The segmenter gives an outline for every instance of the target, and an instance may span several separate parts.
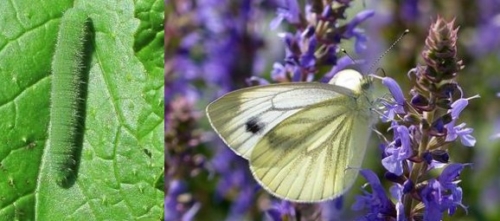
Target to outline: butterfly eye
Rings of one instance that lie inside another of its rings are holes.
[[[365,91],[371,88],[372,84],[372,82],[368,80],[366,80],[362,82],[361,87],[362,90]]]

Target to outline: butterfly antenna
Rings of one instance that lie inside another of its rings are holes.
[[[355,64],[356,66],[357,63],[348,53],[344,48],[341,48],[341,52],[342,52],[349,58],[350,58],[354,65]]]
[[[371,71],[388,52],[410,31],[407,28],[392,45],[376,59],[372,64],[368,70],[368,73],[371,73]]]
[[[386,74],[384,69],[379,67],[378,67],[375,72],[375,73],[379,73],[377,72],[381,71],[383,75],[382,76],[386,77]]]

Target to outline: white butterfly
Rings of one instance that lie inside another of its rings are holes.
[[[338,197],[347,191],[356,179],[363,160],[371,129],[372,117],[371,79],[353,70],[345,70],[336,74],[329,84],[303,82],[275,84],[245,88],[228,93],[207,106],[206,111],[211,125],[228,146],[239,155],[248,160],[254,177],[267,191],[280,198],[297,202],[316,202]]]

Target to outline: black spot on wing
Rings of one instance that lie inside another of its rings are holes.
[[[253,134],[257,134],[262,132],[265,125],[264,123],[260,121],[257,117],[253,117],[249,119],[248,120],[245,124],[246,130],[247,132],[251,132]]]

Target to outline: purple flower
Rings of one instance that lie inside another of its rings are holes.
[[[500,32],[500,25],[498,21],[498,15],[494,16],[496,17],[492,17],[489,21],[479,23],[477,29],[474,33],[474,41],[473,39],[474,44],[470,47],[471,51],[477,56],[480,57],[492,52],[496,52],[500,46],[500,41],[497,34]]]
[[[346,27],[346,31],[344,32],[342,37],[346,39],[351,39],[349,38],[355,37],[355,49],[356,53],[360,53],[366,49],[367,38],[366,37],[361,29],[356,28],[358,25],[374,15],[376,11],[370,10],[364,10],[359,13],[348,23]]]
[[[468,100],[480,97],[476,95],[469,98],[462,98],[457,100],[451,104],[452,109],[448,112],[451,114],[452,120],[449,124],[444,125],[447,131],[446,141],[453,141],[460,137],[462,145],[472,147],[476,144],[476,139],[471,135],[474,129],[470,128],[465,128],[466,124],[464,123],[455,126],[456,121],[461,113],[465,108],[468,104]]]
[[[440,208],[442,208],[441,203],[442,205],[442,194],[441,196],[442,191],[439,184],[436,180],[430,180],[426,188],[421,191],[422,202],[423,202],[425,206],[424,215],[424,220],[429,221],[438,221],[442,219],[442,212],[445,211]]]
[[[165,221],[170,221],[183,220],[187,221],[192,220],[197,212],[200,208],[200,203],[195,203],[191,201],[184,202],[179,200],[179,197],[183,194],[187,194],[187,187],[185,183],[179,180],[171,180],[165,199]]]
[[[397,175],[401,175],[403,172],[403,161],[412,156],[413,153],[411,147],[411,143],[409,131],[407,127],[401,125],[393,126],[394,134],[394,141],[390,143],[386,149],[386,154],[389,155],[382,160],[382,164],[388,171]]]
[[[383,113],[380,117],[383,122],[389,122],[395,120],[395,116],[398,114],[405,114],[404,107],[397,103],[393,102],[387,102],[383,101],[382,104],[383,104],[385,109]]]
[[[389,77],[383,77],[382,80],[382,84],[388,88],[391,94],[395,100],[398,105],[403,106],[405,102],[405,98],[401,89],[397,82],[393,79]]]
[[[409,21],[407,22],[412,22],[419,18],[419,10],[418,5],[419,1],[417,0],[406,0],[404,1],[403,2],[402,0],[400,13],[404,20]]]
[[[217,97],[235,88],[233,82],[241,82],[253,74],[248,67],[255,65],[258,59],[254,59],[256,52],[263,47],[261,37],[254,32],[250,32],[245,27],[257,21],[260,17],[255,16],[257,10],[253,7],[249,7],[250,1],[246,0],[230,5],[228,1],[203,0],[193,4],[185,4],[184,14],[180,13],[181,18],[172,20],[167,25],[174,29],[173,33],[181,33],[179,47],[172,56],[172,59],[167,60],[166,65],[171,67],[173,74],[166,82],[175,81],[183,82],[184,84],[174,84],[176,90],[167,89],[166,97],[170,97],[175,92],[182,92],[189,88],[188,93],[202,95],[199,85],[193,86],[192,82],[204,81],[206,85],[215,87],[219,89]],[[214,94],[202,94],[206,97],[214,96]]]
[[[356,196],[356,202],[352,205],[352,209],[356,211],[361,210],[366,208],[369,212],[365,215],[359,220],[379,220],[381,221],[386,220],[385,217],[389,217],[395,215],[396,213],[394,205],[391,201],[387,196],[384,189],[375,173],[369,170],[361,169],[360,173],[368,182],[372,190],[372,194],[363,189],[363,194]]]
[[[403,185],[397,184],[397,183],[390,187],[390,190],[389,190],[393,198],[394,198],[398,201],[397,202],[395,206],[397,215],[397,221],[404,221],[406,220],[404,212],[404,207],[402,202],[403,198],[403,192],[404,188]]]
[[[277,82],[281,82],[286,80],[287,78],[286,72],[287,73],[285,66],[278,62],[276,62],[273,64],[273,68],[271,73],[271,77],[273,81]]]
[[[344,202],[344,198],[342,195],[338,197],[332,200],[331,200],[321,203],[322,211],[322,220],[328,221],[335,220],[339,220],[341,216],[342,211]]]
[[[226,147],[218,150],[211,162],[213,172],[220,175],[220,177],[216,189],[216,198],[218,199],[227,198],[233,200],[228,217],[237,219],[249,209],[253,202],[257,184],[254,180],[249,170],[249,166],[247,161],[234,153],[230,148]]]
[[[243,215],[254,202],[255,183],[249,170],[247,162],[234,154],[230,149],[221,142],[214,144],[212,148],[199,150],[199,143],[203,142],[197,118],[192,117],[202,114],[201,110],[192,111],[182,106],[176,109],[174,96],[180,95],[183,99],[190,98],[191,104],[197,103],[199,98],[213,98],[241,86],[245,80],[262,84],[266,83],[259,78],[247,79],[252,75],[258,61],[256,54],[263,45],[260,35],[248,27],[262,21],[263,16],[257,16],[261,9],[257,7],[248,0],[236,2],[209,0],[204,0],[191,4],[182,2],[172,5],[183,9],[173,12],[179,19],[166,19],[166,26],[174,34],[166,38],[174,38],[170,42],[179,46],[173,50],[167,50],[166,53],[172,53],[171,58],[166,60],[166,89],[165,94],[167,106],[166,113],[166,147],[167,180],[173,177],[187,183],[190,178],[196,176],[201,170],[208,171],[218,177],[214,197],[230,201],[229,218]],[[193,198],[189,205],[198,201],[194,197],[203,196],[203,190],[196,189],[191,193],[186,192],[182,194]],[[206,152],[210,155],[216,153],[212,161],[196,164],[198,158]],[[165,198],[170,204],[174,204],[175,196]],[[180,208],[179,204],[175,207],[168,207],[168,209]],[[203,92],[202,88],[210,88]],[[182,208],[182,212],[189,210]],[[180,216],[176,216],[178,221]]]
[[[418,110],[424,111],[428,111],[433,109],[435,107],[431,106],[431,105],[429,101],[426,97],[422,95],[417,93],[418,94],[413,94],[413,95],[410,102],[412,106]]]
[[[271,206],[272,207],[265,211],[267,215],[271,220],[275,221],[292,220],[296,217],[296,212],[291,202],[283,200],[279,200],[281,201],[273,201]]]
[[[456,164],[451,164],[446,167],[441,173],[441,174],[438,178],[438,180],[444,187],[449,188],[455,188],[457,182],[455,181],[459,178],[461,171],[466,167],[464,166],[469,166],[472,164],[464,164],[454,163]]]
[[[315,50],[317,45],[317,41],[314,34],[306,39],[304,39],[304,44],[301,46],[303,47],[301,57],[300,55],[299,62],[300,66],[306,69],[310,69],[314,67],[316,63]]]
[[[446,132],[445,127],[445,120],[446,122],[450,121],[449,115],[445,115],[441,117],[440,117],[433,122],[430,129],[429,134],[433,136],[440,137],[444,136]]]
[[[277,10],[277,17],[272,20],[270,24],[271,29],[274,29],[281,24],[282,21],[285,20],[291,24],[295,24],[299,23],[300,19],[300,12],[299,5],[297,1],[298,0],[283,0],[282,4],[281,4]]]
[[[431,153],[432,152],[425,152],[423,156],[423,157],[425,161],[428,165],[427,170],[429,170],[437,168],[441,168],[447,165],[449,158],[449,156],[447,152],[445,151],[436,150]]]
[[[452,122],[446,125],[445,126],[447,130],[447,134],[446,141],[453,141],[457,139],[459,136],[461,143],[465,146],[472,147],[476,144],[476,139],[471,135],[474,129],[470,128],[465,128],[466,124],[465,123],[455,126],[455,120],[452,121]]]
[[[384,86],[386,86],[391,94],[394,101],[389,101],[383,100],[382,103],[384,107],[384,111],[382,115],[381,114],[381,118],[383,122],[387,122],[395,120],[396,113],[397,114],[404,114],[405,112],[404,106],[406,101],[402,91],[400,87],[397,82],[393,79],[389,77],[380,77],[373,75],[373,77],[381,79]]]
[[[183,96],[188,101],[192,103],[195,103],[199,98],[200,97],[198,92],[196,88],[192,86],[190,80],[189,80],[185,78],[179,78],[174,81],[170,82],[169,80],[166,80],[165,99],[166,104],[173,103],[176,98],[176,96]]]
[[[367,49],[367,42],[368,40],[363,30],[359,29],[356,29],[352,31],[355,38],[355,42],[354,49],[356,53],[361,53]]]
[[[336,73],[342,70],[343,70],[350,65],[352,65],[354,62],[351,58],[347,56],[344,56],[339,59],[338,60],[336,65],[332,67],[332,68],[321,80],[321,82],[326,83],[328,83],[333,77]]]
[[[254,196],[256,192],[256,188],[253,187],[253,185],[246,185],[242,186],[240,191],[237,197],[233,202],[231,205],[228,217],[225,219],[229,221],[236,220],[242,220],[244,216],[244,215],[249,209],[251,207],[254,200]]]
[[[307,33],[314,33],[314,29],[307,29],[301,33],[297,32],[296,34],[286,33],[280,33],[279,35],[283,40],[285,44],[286,48],[285,55],[285,66],[281,65],[281,66],[274,65],[274,68],[278,68],[272,70],[273,75],[283,75],[282,72],[285,71],[289,71],[292,79],[292,81],[311,81],[316,68],[315,69],[317,59],[315,55],[317,44],[316,36],[314,34],[310,35]]]
[[[451,104],[451,108],[452,108],[450,112],[452,117],[452,119],[457,119],[462,111],[463,111],[468,104],[468,99],[464,99],[462,98],[455,101],[455,102]]]
[[[497,52],[500,47],[500,39],[498,38],[498,34],[500,30],[499,16],[500,6],[496,0],[478,0],[477,3],[480,12],[476,30],[473,39],[473,44],[471,44],[469,51],[473,54],[479,57],[486,55],[493,52]]]
[[[457,180],[461,172],[468,164],[450,164],[445,168],[437,179],[431,179],[425,188],[420,193],[423,202],[425,206],[424,216],[424,220],[441,220],[443,214],[442,213],[448,210],[448,215],[453,215],[458,205],[465,209],[467,208],[461,203],[462,199],[462,189],[457,185],[459,181]]]
[[[282,37],[286,47],[284,65],[280,66],[274,66],[272,73],[273,76],[287,76],[289,81],[311,81],[315,79],[315,75],[321,66],[330,66],[335,65],[339,62],[337,58],[338,46],[342,39],[349,39],[355,37],[355,47],[357,52],[364,50],[367,39],[362,30],[356,28],[360,23],[366,20],[374,14],[374,11],[370,10],[363,11],[345,25],[340,25],[340,20],[345,18],[344,12],[349,5],[348,2],[342,3],[346,7],[339,7],[334,10],[332,8],[334,3],[323,5],[323,10],[320,15],[310,3],[306,3],[306,17],[304,18],[298,9],[298,4],[296,1],[286,0],[277,15],[279,16],[272,21],[272,26],[276,26],[280,22],[285,19],[294,25],[297,29],[294,34],[290,33],[280,33],[279,36]],[[328,82],[330,77],[344,65],[340,63],[340,66],[335,66],[336,70],[331,72],[324,76],[321,81]],[[283,74],[284,70],[288,74]]]
[[[374,15],[376,11],[372,10],[364,10],[359,13],[348,23],[346,27],[346,31],[344,32],[343,37],[347,39],[352,38],[354,35],[355,29],[358,25]]]
[[[191,84],[191,82],[199,77],[200,67],[196,65],[194,61],[190,57],[190,48],[195,47],[200,38],[199,33],[190,33],[182,39],[177,49],[177,53],[171,61],[166,61],[167,71],[165,95],[165,102],[168,104],[174,100],[175,96],[181,95],[186,97],[189,101],[194,102],[199,98],[198,92]],[[182,69],[184,73],[180,74],[179,70]]]
[[[475,98],[480,98],[480,96],[478,95],[474,95],[474,96],[467,98],[461,98],[452,103],[451,106],[452,109],[448,112],[451,113],[452,119],[457,119],[462,111],[463,111],[468,104],[468,101]]]
[[[193,154],[193,151],[201,141],[200,136],[193,132],[199,117],[193,109],[193,104],[184,96],[179,96],[171,102],[166,104],[166,112],[165,117],[166,121],[165,134],[165,164],[166,169],[165,174],[165,179],[172,182],[166,182],[167,193],[165,200],[166,211],[170,211],[166,220],[178,220],[182,217],[192,217],[184,219],[190,220],[199,208],[199,204],[195,203],[195,200],[191,198],[192,194],[187,189],[187,185],[183,179],[194,176],[204,169],[204,157],[197,154]]]

